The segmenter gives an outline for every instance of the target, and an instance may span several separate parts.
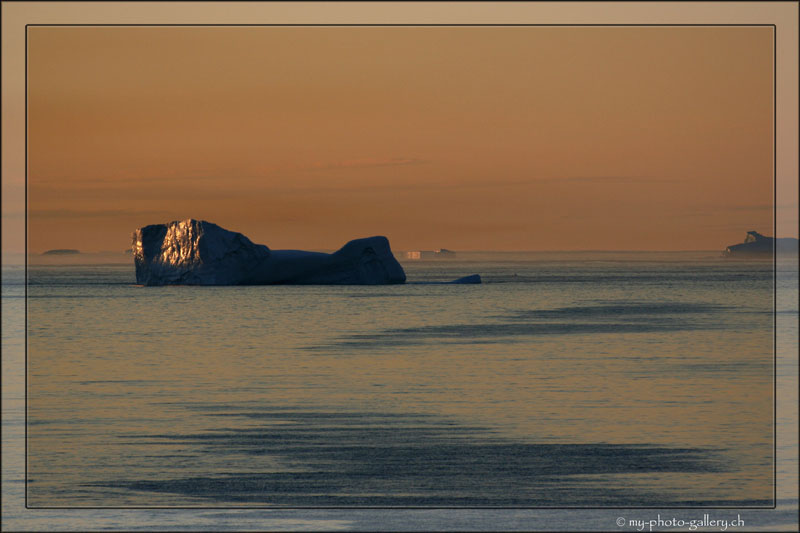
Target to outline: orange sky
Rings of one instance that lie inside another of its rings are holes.
[[[772,235],[773,153],[773,35],[771,27],[182,27],[32,27],[28,29],[29,167],[29,250],[36,253],[50,248],[121,249],[128,247],[131,231],[139,226],[190,217],[209,220],[274,248],[332,249],[355,237],[386,234],[395,250],[445,248],[460,250],[656,250],[719,249],[742,240],[750,228]]]

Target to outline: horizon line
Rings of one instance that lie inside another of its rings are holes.
[[[696,252],[722,252],[725,248],[717,249],[702,248],[704,249],[449,249],[455,253],[673,253]],[[76,253],[64,255],[81,255],[114,254],[124,255],[130,253],[126,250],[83,250],[72,248],[52,248],[38,252],[27,250],[27,255],[32,256],[43,255],[47,252],[57,250],[76,250]],[[393,249],[391,253],[403,253],[417,251],[433,251],[426,248]],[[324,252],[336,252],[339,248],[309,248],[304,251]],[[26,255],[25,251],[11,250],[2,251],[2,255]],[[270,248],[270,250],[299,250],[295,248]]]

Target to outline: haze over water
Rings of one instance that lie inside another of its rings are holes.
[[[394,286],[142,287],[134,285],[132,265],[44,266],[29,268],[28,393],[28,502],[34,506],[474,506],[771,506],[773,502],[773,275],[771,262],[724,261],[710,253],[635,254],[635,259],[607,254],[461,254],[453,261],[403,262],[410,284]],[[480,272],[485,283],[476,287],[428,284]]]

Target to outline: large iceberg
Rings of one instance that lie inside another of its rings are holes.
[[[380,236],[352,240],[333,254],[292,250],[270,250],[267,246],[255,244],[242,234],[226,230],[210,222],[189,219],[165,224],[148,225],[133,232],[132,252],[134,257],[137,283],[145,285],[251,285],[274,284],[343,284],[368,285],[404,283],[406,279],[403,269],[393,255],[387,238]]]

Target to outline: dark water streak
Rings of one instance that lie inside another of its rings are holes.
[[[408,328],[386,329],[379,333],[346,335],[333,344],[306,346],[306,350],[356,349],[407,346],[436,342],[474,344],[478,339],[488,343],[493,339],[504,339],[523,336],[528,337],[560,335],[574,335],[668,333],[683,331],[725,329],[727,325],[718,321],[706,319],[708,315],[716,317],[724,313],[733,311],[730,307],[707,304],[673,302],[655,303],[617,303],[582,305],[549,309],[517,310],[493,318],[498,321],[475,323],[427,326]]]
[[[263,422],[262,427],[232,428],[189,434],[157,434],[126,437],[131,445],[178,446],[185,454],[224,457],[238,455],[271,456],[281,465],[268,470],[180,477],[177,471],[161,479],[124,479],[88,485],[157,493],[169,493],[206,499],[213,504],[257,504],[281,506],[401,506],[424,507],[481,506],[498,507],[556,506],[568,502],[573,506],[614,505],[710,505],[711,501],[685,500],[681,495],[646,492],[613,477],[620,474],[658,475],[668,473],[698,474],[727,471],[722,449],[714,449],[597,443],[565,444],[535,444],[513,441],[483,428],[462,426],[440,417],[375,413],[347,413],[285,410],[216,412],[205,415]],[[755,502],[725,502],[730,505]]]

